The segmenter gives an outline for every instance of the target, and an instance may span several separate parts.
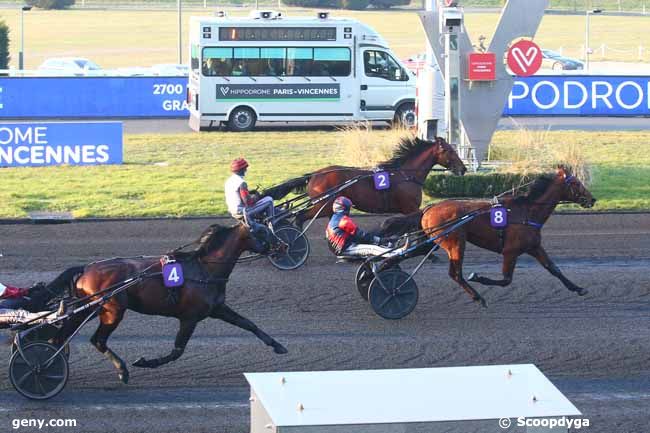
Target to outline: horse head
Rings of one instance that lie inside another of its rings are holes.
[[[434,143],[432,150],[436,163],[452,171],[454,175],[462,176],[466,173],[467,169],[454,148],[441,137],[437,137],[432,143]]]
[[[597,201],[591,193],[577,177],[573,175],[571,169],[565,166],[558,166],[556,176],[556,182],[562,185],[562,191],[561,200],[578,204],[584,208],[592,208]]]

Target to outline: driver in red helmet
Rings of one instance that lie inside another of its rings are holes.
[[[364,257],[384,254],[384,258],[399,254],[403,248],[394,249],[388,240],[364,231],[358,227],[349,214],[353,204],[351,200],[345,196],[341,196],[336,198],[333,204],[333,214],[326,228],[326,235],[330,249],[337,255],[356,256],[362,256]]]
[[[274,216],[274,206],[272,197],[263,197],[256,200],[250,193],[246,182],[244,178],[249,164],[244,158],[237,158],[231,162],[230,167],[232,174],[227,180],[225,184],[225,197],[228,210],[235,219],[243,219],[250,226],[255,224],[255,218],[263,215],[270,217]]]
[[[31,320],[44,314],[45,305],[47,290],[45,283],[38,283],[30,288],[19,288],[0,283],[0,329],[11,325]]]

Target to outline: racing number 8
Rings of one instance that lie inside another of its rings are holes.
[[[494,212],[494,222],[497,224],[502,224],[504,220],[503,213],[503,211],[502,210],[498,210]]]

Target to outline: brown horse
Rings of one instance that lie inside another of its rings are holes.
[[[402,138],[391,159],[378,165],[377,170],[390,173],[390,188],[385,190],[376,190],[371,170],[340,166],[329,166],[263,191],[262,195],[269,195],[276,199],[280,199],[292,191],[299,192],[306,190],[309,196],[314,198],[352,179],[361,176],[360,180],[327,200],[321,202],[298,215],[296,222],[300,226],[306,221],[318,214],[320,218],[332,216],[331,205],[337,196],[344,195],[351,199],[357,209],[371,213],[399,213],[406,214],[417,211],[422,201],[422,191],[425,180],[434,165],[438,164],[449,169],[456,175],[464,175],[466,168],[456,152],[443,138],[438,137],[433,141],[427,141],[416,138]]]
[[[129,288],[110,299],[98,313],[100,323],[90,342],[114,364],[122,381],[127,384],[129,375],[125,362],[107,346],[107,340],[122,320],[127,308],[143,314],[176,317],[180,323],[180,328],[176,336],[174,349],[166,356],[149,360],[141,358],[132,365],[139,367],[154,368],[178,359],[182,354],[198,322],[209,317],[219,319],[251,332],[280,355],[288,352],[283,346],[256,326],[253,322],[241,316],[225,304],[226,282],[243,251],[265,252],[265,248],[251,234],[249,229],[241,223],[232,227],[210,226],[197,242],[199,246],[195,251],[188,253],[178,253],[174,255],[178,262],[182,263],[185,283],[175,296],[171,296],[162,279],[160,257],[148,258],[116,258],[89,264],[76,282],[76,293],[79,297],[91,295],[141,273],[147,274],[140,283]],[[79,324],[86,316],[81,315],[65,325],[57,339],[63,341]]]
[[[512,281],[517,258],[524,253],[533,257],[554,276],[558,278],[571,291],[581,296],[587,295],[587,290],[578,286],[566,278],[550,258],[541,244],[541,229],[560,202],[569,202],[576,203],[585,208],[591,208],[596,201],[582,183],[565,168],[560,166],[556,173],[541,176],[531,184],[526,195],[502,198],[499,202],[507,209],[508,226],[502,230],[496,229],[491,226],[489,211],[493,203],[482,200],[448,200],[429,207],[419,213],[401,218],[403,225],[413,226],[413,221],[419,216],[420,227],[431,237],[435,237],[440,231],[437,227],[478,210],[478,216],[461,227],[436,241],[447,252],[449,259],[449,275],[455,281],[477,302],[486,308],[487,302],[463,277],[463,264],[466,242],[503,255],[502,279],[495,280],[472,273],[467,280],[485,285],[508,286]],[[395,231],[397,218],[393,218],[389,225]]]

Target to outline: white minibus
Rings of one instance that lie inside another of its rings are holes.
[[[353,19],[331,17],[324,11],[313,18],[286,18],[274,11],[254,11],[249,18],[229,18],[224,12],[215,17],[192,17],[190,28],[190,55],[191,59],[187,100],[190,113],[190,127],[195,130],[207,130],[225,125],[232,131],[248,131],[253,129],[257,122],[312,122],[389,121],[411,126],[415,121],[415,76],[397,59],[381,36],[368,26]]]

